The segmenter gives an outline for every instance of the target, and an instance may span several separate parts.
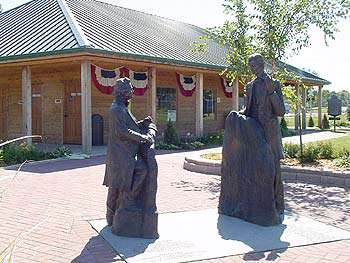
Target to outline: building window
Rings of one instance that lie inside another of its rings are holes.
[[[157,87],[157,98],[156,102],[157,108],[156,106],[157,116],[157,123],[162,124],[168,123],[169,118],[172,122],[176,122],[176,89],[172,88],[169,88]]]
[[[203,119],[206,120],[213,120],[215,119],[216,97],[215,92],[212,90],[204,90],[203,93]]]

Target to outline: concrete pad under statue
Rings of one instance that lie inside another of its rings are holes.
[[[159,223],[158,227],[160,236],[159,239],[147,239],[123,237],[112,234],[111,228],[107,226],[106,220],[94,220],[89,222],[96,231],[128,262],[143,262],[147,263],[162,262],[168,263],[173,262],[183,262],[215,258],[227,256],[243,254],[251,252],[258,252],[276,249],[286,249],[289,247],[301,246],[346,239],[350,239],[350,232],[319,222],[307,217],[292,213],[286,213],[285,218],[282,225],[265,227],[249,223],[240,219],[218,214],[216,209],[209,210],[159,214]]]

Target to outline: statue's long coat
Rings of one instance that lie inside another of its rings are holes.
[[[139,146],[142,140],[143,140],[140,129],[135,118],[129,111],[127,107],[120,102],[114,101],[111,106],[109,112],[109,134],[107,152],[105,175],[103,185],[127,191],[131,190],[133,175],[136,163],[136,156],[139,150]]]
[[[276,202],[274,185],[275,181],[275,158],[270,146],[266,141],[263,129],[259,123],[254,119],[237,113],[233,111],[227,117],[225,123],[225,129],[224,142],[222,151],[223,157],[221,171],[221,188],[219,202],[219,213],[226,215],[240,218],[249,222],[265,226],[275,225],[279,223],[279,219],[278,212],[276,208]]]

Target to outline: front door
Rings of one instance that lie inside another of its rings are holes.
[[[81,144],[82,133],[81,128],[81,95],[80,86],[72,85],[65,85],[64,110],[64,143],[69,144]]]
[[[32,89],[32,134],[34,135],[38,135],[42,136],[42,114],[43,110],[42,108],[42,104],[41,87],[35,86],[33,86]],[[35,141],[40,141],[40,139],[36,138],[32,139]]]
[[[7,109],[6,104],[7,106],[6,92],[4,87],[0,87],[0,140],[3,139],[5,139],[7,136],[7,122],[6,117],[7,113]]]

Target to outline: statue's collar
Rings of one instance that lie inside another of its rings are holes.
[[[121,106],[127,107],[129,105],[126,105],[125,100],[124,98],[118,97],[120,98],[115,98],[114,101],[115,103]]]
[[[257,75],[256,81],[257,80],[264,80],[265,81],[268,77],[267,73],[265,72],[260,73],[262,74]]]

